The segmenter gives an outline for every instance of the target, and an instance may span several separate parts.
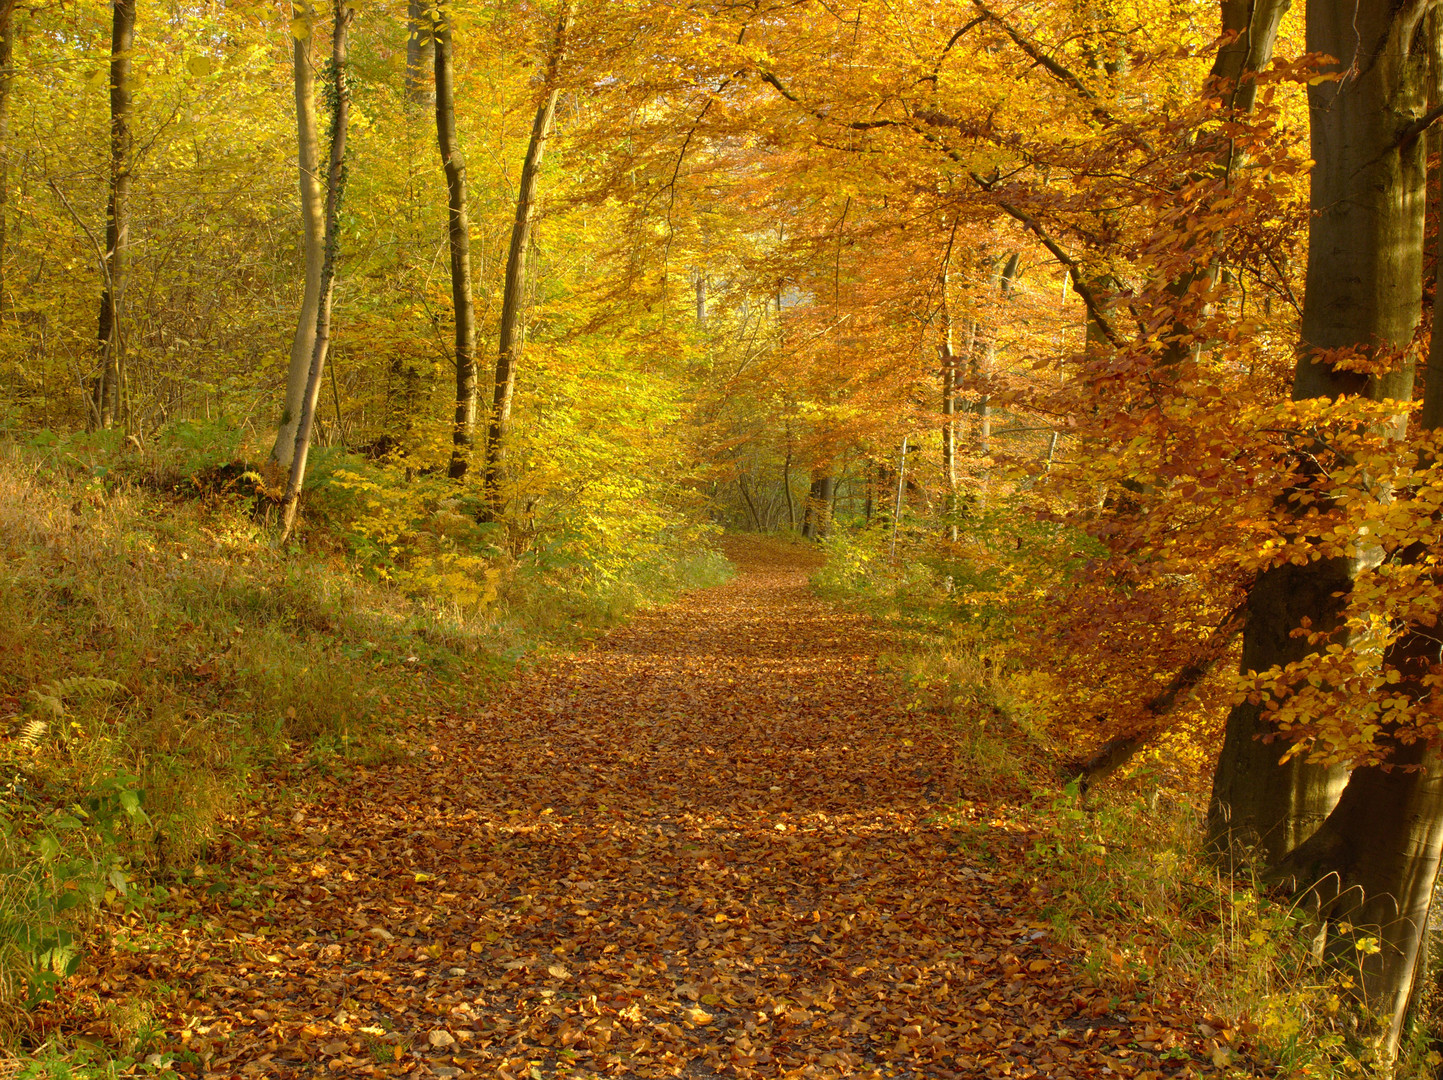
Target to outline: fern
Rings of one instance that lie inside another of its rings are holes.
[[[96,700],[126,690],[123,685],[113,680],[90,676],[76,676],[51,682],[28,692],[32,701],[31,712],[46,714],[53,720],[58,720],[68,715],[67,703]]]
[[[21,747],[28,749],[36,746],[49,729],[49,724],[44,720],[37,718],[32,718],[22,722],[19,726],[16,736],[18,742]]]

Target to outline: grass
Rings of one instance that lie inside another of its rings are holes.
[[[37,1046],[33,1075],[108,1075],[102,1054],[79,1045],[62,1047],[32,1029],[29,1010],[83,961],[85,941],[131,908],[164,902],[165,882],[197,871],[224,876],[215,847],[226,816],[260,793],[298,796],[314,777],[403,755],[389,720],[435,700],[479,700],[523,658],[591,633],[679,590],[722,580],[730,570],[722,555],[697,544],[674,557],[658,544],[600,578],[573,572],[564,581],[524,558],[496,556],[484,565],[485,602],[460,604],[377,580],[354,557],[344,496],[316,501],[303,545],[281,552],[230,456],[236,447],[212,445],[190,430],[141,456],[99,437],[0,444],[0,968],[0,1046]],[[138,1059],[144,1024],[136,1021]]]
[[[1210,760],[1202,747],[1144,755],[1084,801],[1064,775],[1063,764],[1087,748],[1070,745],[1076,729],[1047,715],[1046,673],[1009,651],[1005,605],[992,603],[984,576],[915,542],[893,563],[879,537],[842,533],[829,542],[830,560],[812,578],[818,591],[868,611],[886,624],[897,647],[887,661],[904,676],[918,715],[952,728],[969,782],[968,799],[989,802],[992,816],[1011,816],[1029,835],[1032,847],[1023,865],[992,852],[997,833],[962,807],[950,821],[964,847],[1027,883],[1058,939],[1078,950],[1085,973],[1124,1009],[1134,1001],[1174,1010],[1182,1000],[1196,1015],[1189,1018],[1215,1032],[1216,1063],[1225,1075],[1361,1076],[1373,1068],[1339,974],[1316,962],[1309,914],[1261,891],[1250,880],[1226,876],[1200,852]],[[1435,1076],[1436,1055],[1429,1055],[1429,1017],[1425,1012],[1392,1076]],[[975,593],[959,603],[958,582],[973,582]]]

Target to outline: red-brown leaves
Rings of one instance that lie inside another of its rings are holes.
[[[581,654],[544,663],[484,708],[467,704],[408,724],[404,741],[413,755],[326,783],[306,805],[235,825],[252,854],[233,869],[234,911],[217,902],[201,878],[173,895],[174,920],[153,922],[83,980],[74,1000],[125,999],[151,979],[176,987],[163,1026],[179,1071],[191,1075],[557,1075],[875,1075],[982,1076],[1145,1075],[1159,1065],[1134,1024],[1112,1012],[1106,992],[1082,980],[1074,954],[1054,941],[1027,887],[1016,882],[1027,831],[996,818],[998,869],[975,863],[940,816],[967,788],[950,738],[905,712],[875,658],[883,643],[863,617],[833,610],[806,591],[805,568],[763,548],[738,549],[739,580],[642,616]],[[1150,1017],[1168,1048],[1202,1044]]]

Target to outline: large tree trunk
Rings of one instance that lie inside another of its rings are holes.
[[[283,500],[281,542],[285,542],[294,528],[330,338],[330,328],[336,266],[339,254],[339,214],[344,195],[346,151],[350,104],[347,70],[347,30],[354,11],[345,0],[334,0],[331,70],[332,85],[328,96],[331,107],[330,143],[325,206],[324,250],[313,346],[296,434],[286,494]]]
[[[302,221],[302,244],[304,264],[304,289],[288,366],[285,404],[272,453],[272,459],[284,468],[292,464],[314,346],[325,252],[325,195],[320,175],[318,129],[315,99],[315,73],[311,58],[312,33],[294,40],[293,65],[297,131],[299,192]]]
[[[503,512],[502,475],[513,402],[517,364],[522,337],[522,310],[526,280],[526,269],[539,173],[558,97],[557,79],[566,44],[571,8],[569,0],[564,0],[557,24],[543,84],[542,98],[538,106],[521,175],[505,278],[491,416],[488,430],[484,487],[489,517],[498,518]]]
[[[1308,893],[1327,925],[1327,954],[1334,963],[1354,972],[1357,997],[1370,1013],[1383,1021],[1383,1048],[1387,1057],[1395,1056],[1426,948],[1428,919],[1443,852],[1443,751],[1421,742],[1399,743],[1396,731],[1384,734],[1393,751],[1388,768],[1367,766],[1354,770],[1335,808],[1310,839],[1284,859],[1269,875],[1273,883]],[[1443,660],[1443,647],[1434,626],[1408,626],[1385,652],[1384,666],[1400,673],[1394,691],[1417,703],[1435,692],[1423,681]],[[1443,293],[1437,293],[1420,425],[1431,432],[1443,425]],[[1407,83],[1416,59],[1410,56],[1400,66],[1400,85],[1393,101],[1410,113],[1416,106]],[[1402,551],[1400,558],[1415,565],[1430,554],[1421,543]],[[1435,80],[1439,76],[1437,39],[1429,32]],[[1376,939],[1377,950],[1358,949],[1362,937]],[[1443,259],[1438,260],[1438,285],[1443,287]],[[1403,161],[1397,171],[1407,175],[1413,165]],[[1440,233],[1438,254],[1443,255],[1443,237]]]
[[[110,72],[110,135],[105,264],[105,271],[98,323],[100,362],[92,399],[92,419],[99,427],[112,428],[120,414],[123,371],[123,342],[121,320],[128,274],[129,238],[129,200],[132,177],[132,60],[136,11],[135,0],[113,0]]]
[[[437,137],[448,189],[448,229],[455,336],[456,397],[452,454],[447,475],[458,480],[464,478],[469,467],[475,431],[477,390],[475,310],[472,296],[466,176],[465,162],[458,145],[456,132],[451,28],[446,7],[438,5],[432,32],[435,51],[435,94]]]
[[[1344,58],[1340,79],[1309,86],[1312,143],[1311,222],[1302,329],[1293,398],[1335,398],[1348,393],[1406,400],[1411,392],[1411,371],[1398,359],[1411,340],[1420,315],[1425,174],[1422,140],[1405,137],[1424,109],[1426,54],[1416,32],[1426,7],[1357,6],[1349,0],[1310,0],[1307,12],[1308,51]],[[1210,846],[1237,857],[1255,844],[1272,864],[1308,837],[1330,811],[1346,777],[1338,769],[1292,761],[1279,765],[1280,748],[1260,740],[1271,732],[1258,707],[1244,702],[1230,712],[1207,819]],[[1339,633],[1339,616],[1359,566],[1355,560],[1329,559],[1298,566],[1288,564],[1264,571],[1251,591],[1243,644],[1243,671],[1258,671],[1299,659],[1322,647],[1290,636],[1306,617],[1316,631]],[[1335,367],[1327,352],[1339,348],[1378,354],[1391,374],[1372,376]]]

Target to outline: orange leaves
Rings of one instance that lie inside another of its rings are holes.
[[[1096,1073],[1106,1061],[1124,1077],[1159,1061],[1060,943],[1036,909],[1036,881],[1020,881],[1030,827],[1006,807],[972,809],[1005,871],[977,865],[939,815],[963,782],[951,733],[921,725],[874,663],[882,641],[862,617],[830,609],[807,592],[804,565],[777,562],[780,547],[733,550],[747,574],[735,582],[641,617],[580,654],[540,664],[482,710],[460,701],[456,714],[412,716],[402,737],[430,753],[323,783],[304,810],[233,824],[244,854],[227,872],[238,882],[249,870],[262,894],[229,911],[198,882],[176,891],[197,912],[194,927],[156,921],[146,970],[182,989],[166,1037],[195,1051],[193,1075],[421,1072],[442,1076],[675,1075],[689,1069],[746,1077],[791,1073],[842,1078],[901,1068],[936,1075]],[[113,999],[132,990],[110,974],[119,957],[101,958],[79,992]],[[1207,1061],[1197,1036],[1150,1016],[1161,1046]]]

